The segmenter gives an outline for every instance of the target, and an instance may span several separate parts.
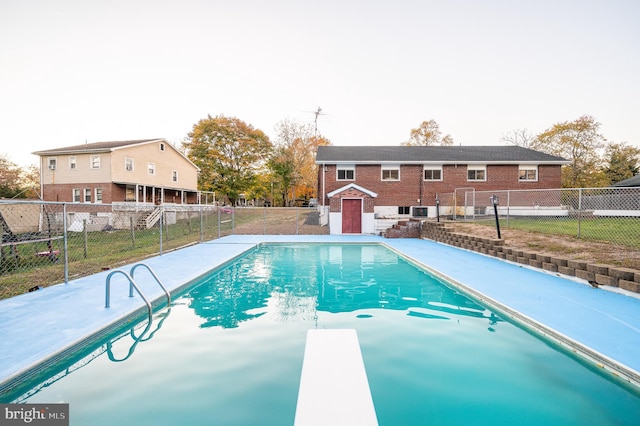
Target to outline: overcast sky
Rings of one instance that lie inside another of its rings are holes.
[[[274,126],[285,118],[313,124],[315,109],[322,107],[317,129],[335,145],[399,145],[424,120],[434,119],[460,145],[498,145],[503,134],[524,127],[537,134],[561,121],[572,121],[585,114],[595,116],[606,139],[640,146],[640,1],[486,0],[295,1],[141,0],[1,0],[0,5],[0,152],[22,166],[38,161],[33,151],[90,142],[161,137],[178,144],[200,119],[221,114],[236,117],[274,137]]]

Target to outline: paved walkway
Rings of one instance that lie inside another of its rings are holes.
[[[388,239],[372,236],[342,236],[320,235],[292,236],[260,236],[234,235],[162,255],[145,261],[161,279],[164,285],[173,291],[262,242],[381,242],[467,287],[474,292],[517,311],[526,317],[586,346],[640,378],[640,299],[592,287],[585,284],[471,252],[426,240],[408,239]],[[94,275],[0,301],[0,393],[11,381],[52,355],[61,353],[79,343],[88,336],[115,323],[123,317],[145,308],[141,298],[128,298],[128,285],[122,274],[114,275],[111,282],[111,308],[105,309],[105,282],[110,270]],[[136,281],[151,300],[161,301],[165,297],[163,291],[143,268],[136,270]],[[128,272],[130,268],[120,268]]]

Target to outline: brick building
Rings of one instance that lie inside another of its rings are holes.
[[[373,234],[375,227],[375,221],[379,218],[435,217],[437,194],[451,193],[458,189],[472,189],[478,191],[525,189],[552,189],[561,187],[561,166],[570,163],[563,158],[516,146],[319,146],[315,162],[318,166],[318,200],[322,210],[327,215],[331,234],[353,233]]]

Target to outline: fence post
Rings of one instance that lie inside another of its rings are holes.
[[[582,188],[577,189],[579,193],[578,206],[578,227],[577,238],[580,239],[581,237],[581,221],[582,205],[581,207],[582,201]]]
[[[507,193],[507,209],[506,226],[509,227],[510,211],[510,190],[508,190]]]
[[[159,254],[162,255],[163,249],[163,239],[164,213],[164,209],[162,204],[160,207],[159,229]]]
[[[83,224],[84,244],[84,258],[86,259],[88,256],[88,239],[87,220],[85,219],[83,219]]]
[[[296,207],[296,235],[300,234],[299,233],[298,231],[299,221],[299,207]]]
[[[69,276],[68,253],[68,241],[67,220],[66,203],[63,203],[63,231],[64,239],[63,237],[64,245],[64,279],[66,285],[69,281]]]
[[[129,216],[130,222],[130,227],[132,244],[132,248],[135,249],[135,230],[133,216]]]
[[[199,206],[200,214],[200,243],[204,242],[203,241],[204,235],[204,230],[203,211],[203,206],[201,205]]]

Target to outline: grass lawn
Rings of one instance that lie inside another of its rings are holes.
[[[610,217],[582,218],[582,219],[566,217],[529,217],[525,218],[515,217],[506,218],[500,217],[500,227],[554,235],[565,235],[587,240],[606,242],[625,246],[636,249],[640,249],[640,218]],[[494,225],[494,219],[478,221],[489,225]]]

